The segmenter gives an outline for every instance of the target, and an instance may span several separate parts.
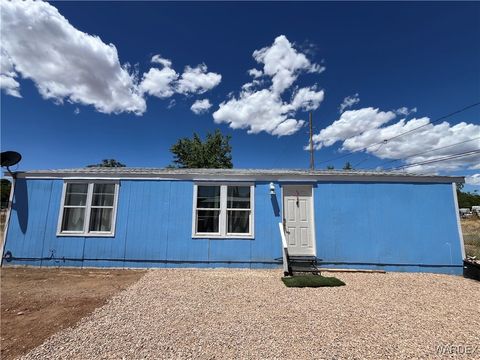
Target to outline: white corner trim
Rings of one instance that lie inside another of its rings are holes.
[[[461,226],[459,211],[458,201],[456,187],[456,183],[452,183],[452,187],[454,203],[456,215],[457,227],[460,243],[462,255],[462,259],[466,259],[465,247],[464,243],[463,234]]]
[[[13,177],[11,183],[10,193],[9,195],[8,206],[5,218],[3,236],[1,248],[0,259],[0,266],[4,265],[3,264],[3,257],[7,239],[7,236],[10,224],[10,219],[13,202],[14,193],[15,189],[15,185],[16,181],[15,177]]]

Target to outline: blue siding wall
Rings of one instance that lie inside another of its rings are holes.
[[[265,268],[278,266],[281,258],[281,243],[278,227],[281,217],[280,185],[276,184],[276,195],[270,196],[268,182],[256,182],[255,187],[255,239],[191,239],[192,219],[193,185],[192,181],[120,181],[115,237],[56,237],[63,180],[30,180],[18,179],[5,250],[10,251],[14,258],[7,264],[48,266],[181,267],[238,267]],[[337,183],[314,184],[314,202],[317,255],[327,267],[382,268],[387,270],[461,273],[462,257],[451,184]]]
[[[119,193],[115,237],[56,237],[58,218],[61,206],[62,180],[26,180],[19,179],[16,186],[14,204],[5,250],[12,252],[13,260],[8,264],[22,264],[54,266],[175,267],[183,266],[202,267],[220,266],[225,267],[252,267],[256,268],[277,266],[281,257],[281,243],[278,227],[280,216],[278,209],[280,199],[273,200],[269,193],[269,183],[257,183],[255,187],[255,239],[192,239],[193,182],[189,181],[121,181]],[[277,185],[277,195],[281,190]],[[277,203],[277,212],[273,205]]]
[[[366,183],[321,183],[314,188],[317,247],[317,256],[326,264],[340,267],[367,268],[378,268],[387,270],[424,271],[453,273],[460,274],[462,270],[461,240],[458,232],[455,207],[451,184]]]

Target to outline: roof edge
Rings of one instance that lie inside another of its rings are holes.
[[[298,170],[252,169],[229,169],[225,171],[221,169],[214,169],[210,173],[205,169],[140,169],[126,168],[112,169],[98,168],[97,172],[95,168],[88,168],[88,170],[84,169],[42,170],[15,172],[17,178],[36,179],[113,179],[118,180],[122,179],[137,180],[183,180],[206,181],[233,181],[237,180],[250,181],[316,181],[321,182],[336,181],[359,182],[403,182],[426,183],[464,183],[466,179],[462,176],[422,175],[393,172],[358,171],[320,170],[311,171],[305,170]]]

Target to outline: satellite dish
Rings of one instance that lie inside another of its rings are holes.
[[[20,162],[22,158],[21,154],[17,152],[13,151],[5,151],[0,154],[1,162],[1,166],[4,167],[9,167],[15,165]]]

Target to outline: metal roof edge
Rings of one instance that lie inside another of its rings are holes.
[[[151,169],[120,171],[109,170],[97,171],[91,169],[84,171],[80,169],[67,170],[27,171],[15,173],[18,178],[35,179],[104,179],[159,180],[230,181],[239,180],[248,181],[320,181],[375,182],[409,182],[432,183],[465,183],[465,178],[461,176],[422,175],[366,171],[315,171],[277,170],[258,170],[257,174],[254,169],[245,170],[240,168],[236,171],[220,171],[223,169],[216,169],[210,173],[202,169],[175,170]]]

